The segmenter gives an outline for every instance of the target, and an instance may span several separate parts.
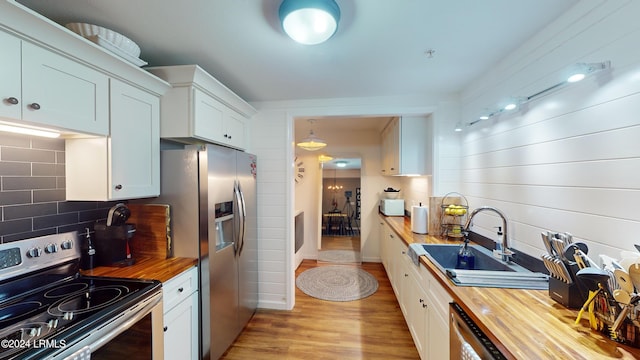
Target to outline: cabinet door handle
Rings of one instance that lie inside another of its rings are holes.
[[[115,190],[120,190],[124,187],[120,184],[119,184],[115,186]]]
[[[18,99],[14,97],[10,97],[5,100],[10,104],[15,105],[19,103]]]
[[[226,138],[229,138],[229,135],[227,134],[222,135]]]
[[[33,103],[28,106],[34,110],[38,110],[41,109],[41,106],[37,103]]]
[[[422,305],[423,308],[427,308],[428,307],[427,304],[422,304]]]
[[[184,290],[183,286],[182,288],[181,286],[178,290],[178,292],[182,293]]]
[[[165,333],[168,329],[168,327],[166,326],[164,326],[163,330]]]
[[[420,303],[424,303],[424,300],[423,299],[419,299],[419,301]]]

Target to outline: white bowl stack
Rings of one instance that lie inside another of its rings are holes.
[[[121,52],[132,58],[136,59],[140,56],[141,50],[139,46],[135,42],[123,35],[112,30],[96,25],[85,23],[68,23],[65,26],[72,31],[102,46],[106,42],[109,46],[105,47],[108,49],[114,47]],[[116,54],[120,55],[117,51]]]

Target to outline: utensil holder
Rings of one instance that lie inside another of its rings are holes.
[[[618,303],[607,295],[599,294],[594,299],[592,307],[590,307],[590,314],[595,318],[595,322],[591,323],[591,328],[604,334],[613,340],[633,347],[640,348],[640,305],[637,303],[629,310],[622,324],[617,331],[613,331],[613,326],[617,318],[622,311]]]

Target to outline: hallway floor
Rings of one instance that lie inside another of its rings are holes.
[[[363,263],[361,267],[375,276],[379,283],[379,287],[376,293],[365,299],[347,302],[335,302],[319,300],[306,295],[296,288],[296,305],[292,311],[286,311],[259,309],[244,330],[221,359],[234,360],[304,359],[308,360],[327,359],[335,360],[366,359],[420,359],[382,264],[378,263]],[[312,267],[321,266],[314,260],[304,260],[297,270],[296,275]]]

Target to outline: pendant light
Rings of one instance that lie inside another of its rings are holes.
[[[319,138],[314,135],[313,129],[310,129],[309,136],[305,138],[300,142],[295,145],[305,150],[311,151],[315,151],[323,148],[327,146],[327,143],[323,140]],[[309,123],[313,126],[314,119],[309,119]]]
[[[327,186],[327,189],[332,191],[335,192],[342,189],[344,187],[336,184],[337,176],[337,171],[338,170],[334,169],[334,178],[333,185],[331,185]]]
[[[309,45],[319,44],[326,41],[336,32],[340,16],[340,8],[334,0],[283,0],[279,9],[279,15],[283,29],[287,35],[297,42],[302,44]]]

